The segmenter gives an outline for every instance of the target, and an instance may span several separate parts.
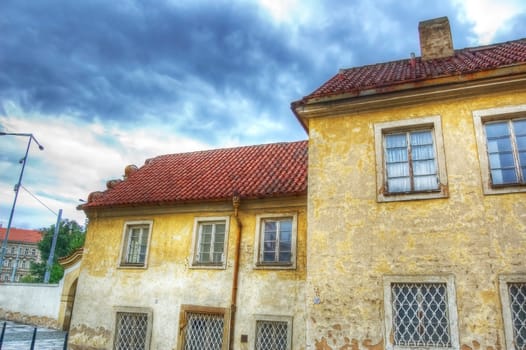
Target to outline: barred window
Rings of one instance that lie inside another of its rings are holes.
[[[187,350],[223,350],[228,348],[228,342],[227,329],[228,321],[226,309],[220,308],[211,308],[191,306],[183,306],[181,311],[182,349]]]
[[[256,321],[256,326],[255,349],[258,350],[291,350],[291,329],[290,321],[261,319]]]
[[[526,349],[526,276],[514,275],[499,276],[500,290],[504,322],[504,327],[506,339],[507,350],[522,350]]]
[[[150,223],[129,223],[125,225],[123,248],[122,250],[120,266],[141,267],[146,266],[146,260],[148,249],[151,225]]]
[[[391,288],[392,298],[393,320],[394,341],[395,345],[406,346],[416,346],[451,347],[451,339],[449,326],[447,292],[445,283],[393,283]]]
[[[149,313],[143,312],[118,311],[116,314],[116,324],[115,331],[114,350],[145,350],[149,349],[149,345],[151,333],[150,319],[151,317]]]
[[[384,281],[384,298],[386,334],[386,349],[390,350],[397,349],[406,349],[410,347],[418,347],[422,349],[458,349],[459,345],[455,296],[453,280],[453,276],[385,276]]]

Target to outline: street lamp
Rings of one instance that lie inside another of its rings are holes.
[[[31,133],[14,133],[0,132],[0,136],[20,136],[29,138],[26,150],[25,155],[20,161],[22,167],[17,184],[16,184],[14,189],[15,195],[9,218],[8,224],[6,229],[6,233],[2,244],[2,248],[0,254],[0,272],[3,268],[4,258],[6,252],[10,230],[17,200],[27,160],[28,154],[31,144],[33,139],[41,151],[45,149],[44,148]]]

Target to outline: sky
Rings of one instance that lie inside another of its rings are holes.
[[[108,180],[121,178],[128,164],[142,166],[146,159],[159,155],[217,148],[307,139],[307,135],[291,112],[290,103],[309,94],[341,69],[410,57],[411,51],[420,56],[418,25],[420,21],[447,16],[451,25],[454,47],[458,49],[518,39],[526,37],[526,2],[522,0],[230,0],[127,0],[117,1],[95,0],[3,0],[0,26],[0,132],[32,134],[44,148],[43,152],[32,141],[11,227],[39,229],[55,223],[59,209],[63,210],[62,217],[84,225],[85,214],[75,208],[92,192],[104,190]],[[0,135],[0,224],[6,227],[15,196],[14,187],[18,180],[29,137]]]

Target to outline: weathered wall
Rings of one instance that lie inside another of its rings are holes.
[[[221,204],[191,209],[179,207],[111,213],[109,217],[91,216],[87,234],[81,270],[73,312],[70,337],[71,349],[111,349],[114,333],[114,306],[128,306],[150,308],[153,312],[151,349],[175,349],[178,341],[180,305],[185,304],[230,308],[235,238],[237,229],[231,203]],[[236,332],[234,338],[235,349],[253,348],[254,314],[293,316],[293,341],[295,349],[303,349],[305,341],[304,296],[306,245],[306,197],[296,199],[285,201],[263,201],[241,202],[239,215],[242,225],[242,235]],[[298,218],[297,265],[296,270],[261,270],[253,268],[256,214],[297,212]],[[194,226],[194,218],[204,216],[230,216],[227,252],[227,264],[225,269],[194,269],[189,267]],[[153,220],[147,268],[135,270],[118,268],[118,260],[125,221]],[[249,343],[240,343],[241,334],[249,336]]]
[[[0,317],[19,322],[56,328],[58,327],[58,321],[60,301],[60,297],[62,290],[62,285],[56,284],[47,285],[39,284],[4,283],[0,285]]]
[[[526,250],[526,202],[522,193],[487,196],[483,195],[472,110],[526,103],[526,93],[517,91],[513,94],[489,95],[483,98],[466,98],[392,109],[339,117],[309,119],[309,178],[307,312],[307,345],[316,349],[369,349],[384,346],[384,314],[382,277],[386,275],[435,275],[450,274],[454,276],[459,324],[460,347],[464,348],[499,349],[503,347],[504,335],[498,287],[498,275],[505,273],[526,273],[524,258]],[[449,198],[385,203],[377,203],[373,123],[428,116],[441,115],[449,188]]]

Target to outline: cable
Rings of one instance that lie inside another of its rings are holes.
[[[25,190],[28,193],[41,204],[56,216],[59,215],[51,209],[44,203],[32,193],[26,188],[22,185],[21,184],[21,188]]]

